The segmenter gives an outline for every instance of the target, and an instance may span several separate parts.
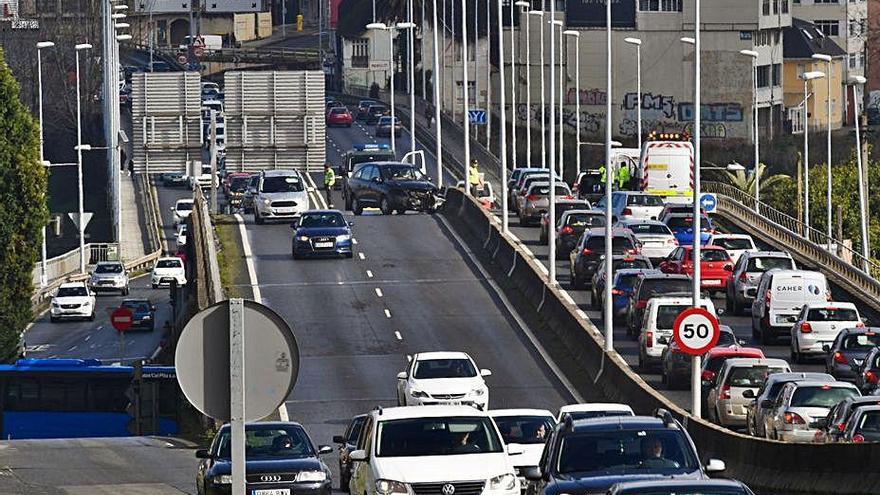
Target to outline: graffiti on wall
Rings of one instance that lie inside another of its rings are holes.
[[[871,109],[880,109],[880,90],[874,90],[869,92],[868,93],[868,100],[866,108]]]
[[[596,88],[588,89],[581,89],[578,96],[574,88],[568,88],[567,92],[566,92],[564,104],[569,105],[574,105],[577,103],[576,98],[580,100],[580,105],[606,105],[607,101],[607,93],[605,90]]]
[[[582,108],[580,114],[580,124],[582,132],[589,134],[598,134],[603,128],[603,124],[605,120],[605,114],[589,112]],[[526,104],[519,104],[517,107],[517,117],[519,121],[526,122],[531,122],[533,126],[537,123],[540,125],[541,119],[541,109],[540,105],[532,105],[530,109]],[[565,129],[570,132],[574,132],[577,128],[577,115],[575,107],[564,107],[562,118]],[[549,112],[545,112],[544,116],[549,124]]]

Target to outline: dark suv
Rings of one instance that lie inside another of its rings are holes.
[[[571,283],[573,289],[583,289],[591,280],[602,258],[605,254],[605,227],[597,227],[589,230],[585,230],[578,244],[569,256]],[[612,254],[616,255],[631,254],[638,254],[640,250],[640,244],[631,231],[627,229],[615,228],[612,232]]]
[[[346,209],[353,211],[355,215],[361,215],[365,207],[379,207],[383,214],[389,215],[396,211],[400,213],[410,210],[434,212],[437,187],[417,168],[408,163],[390,162],[377,162],[366,164],[358,168],[346,182],[343,193]]]
[[[529,495],[591,494],[603,493],[616,483],[649,479],[708,479],[707,472],[718,472],[726,469],[722,461],[712,459],[703,467],[691,438],[679,422],[668,411],[658,410],[656,416],[618,416],[574,421],[567,414],[554,429],[546,445],[538,466],[526,468],[524,474],[529,483],[525,491]]]
[[[826,372],[838,380],[844,381],[855,382],[857,377],[857,371],[862,365],[869,352],[875,347],[880,345],[880,328],[875,327],[855,328],[843,329],[837,336],[832,344],[823,346],[826,353],[825,361]]]
[[[691,277],[683,274],[670,274],[653,272],[640,275],[634,284],[627,306],[627,335],[632,337],[640,334],[644,310],[650,298],[671,295],[683,295],[690,296],[693,292]]]

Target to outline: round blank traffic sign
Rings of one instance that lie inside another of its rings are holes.
[[[717,344],[720,334],[720,328],[717,318],[707,310],[700,308],[689,308],[678,315],[673,325],[673,337],[683,352],[692,355],[702,355]]]

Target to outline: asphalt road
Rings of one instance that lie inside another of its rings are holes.
[[[573,400],[527,340],[510,313],[438,218],[425,214],[383,216],[369,209],[364,216],[354,217],[355,253],[354,259],[304,260],[293,261],[290,254],[291,231],[287,223],[257,226],[246,215],[248,239],[263,302],[280,313],[291,324],[298,339],[302,361],[298,383],[287,403],[290,419],[303,423],[316,443],[329,443],[333,434],[340,434],[351,417],[377,406],[396,406],[396,374],[406,366],[408,357],[417,352],[439,350],[461,350],[471,354],[479,366],[494,371],[488,379],[491,407],[535,407],[553,410]],[[330,129],[330,140],[343,151],[356,142],[371,142],[357,125],[350,129]],[[334,146],[329,146],[328,155],[331,160],[341,159]],[[334,203],[341,204],[339,193],[334,191]]]

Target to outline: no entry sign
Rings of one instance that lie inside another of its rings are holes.
[[[121,307],[114,310],[111,314],[111,325],[119,332],[125,332],[132,326],[133,320],[133,313],[129,308]]]

